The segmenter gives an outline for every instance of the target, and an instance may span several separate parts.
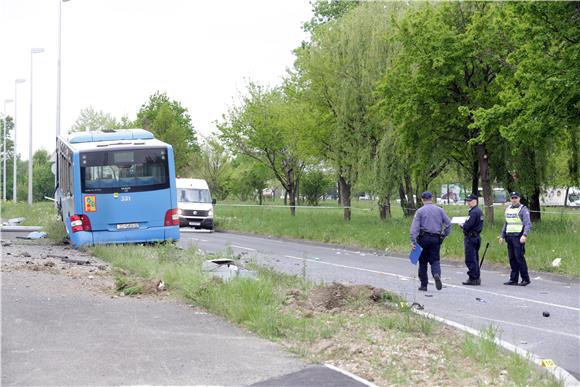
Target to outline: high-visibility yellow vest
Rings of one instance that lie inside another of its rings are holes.
[[[521,205],[516,208],[508,207],[505,212],[506,230],[506,234],[518,234],[522,232],[524,227],[523,223],[519,216],[520,211],[524,207]]]

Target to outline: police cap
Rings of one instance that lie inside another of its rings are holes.
[[[427,191],[426,191],[421,194],[421,198],[424,199],[429,200],[427,199],[432,199],[433,196],[431,192]]]
[[[466,201],[467,199],[467,201],[478,200],[478,197],[476,195],[470,194],[472,195],[467,196]]]
[[[512,198],[516,197],[519,198],[521,197],[519,193],[517,192],[511,192],[510,195],[511,199]]]

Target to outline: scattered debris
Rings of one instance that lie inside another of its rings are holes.
[[[29,240],[46,238],[49,235],[45,232],[39,231],[32,231],[34,232],[30,232],[27,236],[18,236],[15,238],[20,239],[27,239]]]
[[[425,297],[433,297],[433,294],[425,294]]]
[[[521,339],[520,344],[525,344],[523,345],[527,344],[527,341],[522,340]]]
[[[545,311],[541,314],[545,317],[549,317],[550,315],[551,314],[547,311]]]
[[[207,260],[202,263],[202,271],[208,273],[214,277],[219,278],[224,280],[228,280],[234,277],[240,277],[245,278],[256,279],[258,274],[254,271],[250,271],[235,264],[233,260],[224,258],[225,259],[221,259]]]
[[[61,258],[61,261],[68,263],[75,263],[78,265],[90,265],[91,263],[91,261],[87,261],[80,259],[71,259],[67,257],[63,258]]]
[[[164,283],[161,279],[160,282],[159,280],[156,287],[157,291],[162,291],[166,290],[166,288]]]
[[[20,256],[25,257],[31,257],[30,253],[29,253],[25,251],[26,252],[22,252]]]
[[[543,294],[549,294],[549,292],[547,291],[541,291],[538,293]]]
[[[19,218],[14,218],[8,219],[7,224],[8,225],[17,225],[23,222],[24,222],[25,218],[23,217],[17,217]]]
[[[418,310],[423,310],[424,308],[424,306],[423,305],[416,302],[413,302],[410,306],[411,309],[416,308]]]
[[[561,263],[562,258],[555,258],[552,262],[552,266],[555,267],[559,267]]]
[[[484,299],[479,297],[476,297],[475,299],[480,302],[482,303],[486,303],[488,302]]]
[[[6,240],[2,240],[1,243],[1,245],[5,247],[7,246],[11,246],[12,244],[12,242]]]
[[[541,277],[539,276],[534,277],[536,278],[532,278],[535,280],[541,280]]]

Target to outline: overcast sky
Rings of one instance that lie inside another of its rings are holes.
[[[91,106],[119,118],[126,114],[132,120],[142,104],[156,91],[166,92],[170,99],[179,101],[189,112],[196,131],[206,135],[215,129],[213,122],[221,117],[243,91],[248,79],[270,85],[279,84],[286,71],[293,63],[292,51],[307,37],[300,26],[311,17],[311,6],[307,0],[71,0],[62,4],[62,41],[61,132],[67,131],[75,122],[81,109]],[[4,100],[15,98],[15,78],[25,78],[27,82],[18,85],[16,93],[18,150],[23,159],[28,159],[30,101],[31,47],[42,47],[46,52],[33,55],[33,148],[53,151],[56,125],[58,14],[59,0],[0,0],[0,109],[4,114]],[[14,103],[6,105],[8,115],[14,116]]]

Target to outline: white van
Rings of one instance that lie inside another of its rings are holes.
[[[213,219],[213,206],[217,201],[212,200],[207,182],[201,179],[184,179],[178,178],[176,180],[178,212],[180,222],[180,226],[192,227],[213,230],[214,226]]]

